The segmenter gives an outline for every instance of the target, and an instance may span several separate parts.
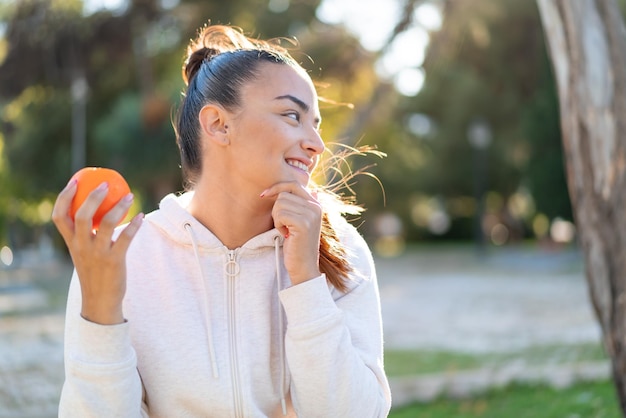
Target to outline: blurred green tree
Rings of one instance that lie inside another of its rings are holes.
[[[72,173],[72,137],[81,136],[71,117],[80,118],[80,79],[86,82],[84,164],[107,166],[120,170],[127,178],[146,210],[151,210],[166,192],[181,189],[179,161],[170,120],[178,102],[182,86],[180,70],[184,48],[199,26],[207,22],[235,24],[260,37],[296,37],[301,45],[295,54],[319,84],[320,95],[328,100],[322,104],[324,138],[331,144],[375,144],[389,156],[378,166],[370,169],[384,185],[384,193],[375,180],[362,176],[355,186],[360,201],[368,210],[364,217],[370,227],[379,215],[391,212],[401,217],[408,239],[471,237],[475,215],[481,208],[475,197],[485,191],[484,205],[490,217],[508,226],[511,236],[525,237],[534,209],[510,211],[511,202],[531,195],[537,209],[551,216],[569,217],[561,172],[553,168],[561,153],[557,143],[556,103],[536,8],[529,2],[482,0],[467,5],[462,2],[440,0],[444,21],[440,30],[433,30],[423,66],[426,76],[424,86],[416,96],[402,96],[388,78],[381,77],[376,69],[395,37],[419,24],[414,13],[423,0],[396,0],[403,12],[385,48],[377,52],[366,51],[347,27],[320,22],[315,14],[321,0],[302,1],[268,0],[199,1],[128,0],[117,10],[102,9],[85,14],[82,0],[20,0],[0,6],[0,21],[4,29],[0,50],[0,123],[5,164],[0,172],[9,192],[0,197],[0,217],[19,216],[26,211],[7,207],[39,207],[43,200],[50,202]],[[470,127],[475,120],[487,121],[491,134],[490,147],[477,154],[468,139]],[[354,160],[355,169],[378,162],[366,157]],[[477,169],[486,171],[483,185],[476,182]],[[421,54],[417,47],[405,54]]]
[[[153,209],[164,193],[181,189],[180,164],[171,123],[183,86],[180,74],[184,48],[199,27],[208,22],[233,24],[261,37],[297,37],[301,44],[296,56],[311,72],[315,80],[323,76],[332,82],[321,88],[328,99],[328,108],[339,108],[339,113],[324,122],[330,136],[338,130],[332,126],[350,117],[348,108],[331,104],[339,98],[356,97],[367,101],[367,89],[359,89],[353,86],[372,80],[371,61],[356,40],[339,27],[330,27],[317,21],[314,13],[320,1],[294,2],[255,0],[212,1],[182,0],[167,7],[159,0],[135,0],[124,2],[118,10],[100,9],[86,14],[82,0],[20,0],[0,6],[0,21],[4,30],[0,47],[0,99],[3,108],[0,118],[2,152],[5,162],[0,171],[8,186],[0,197],[0,220],[2,225],[22,216],[23,210],[7,209],[18,207],[38,208],[43,200],[50,204],[74,170],[72,137],[82,136],[85,146],[82,165],[108,166],[119,170],[128,180],[146,210]],[[34,223],[44,223],[49,219],[43,214]],[[82,94],[87,95],[84,104],[76,98]],[[83,123],[84,133],[76,127]],[[334,48],[325,48],[331,42]]]
[[[416,96],[391,95],[382,100],[359,131],[389,155],[387,161],[374,171],[382,179],[388,196],[386,209],[381,206],[379,199],[367,203],[370,218],[388,211],[401,215],[408,239],[457,238],[465,239],[471,236],[476,212],[481,206],[480,190],[484,189],[485,213],[480,226],[487,235],[498,222],[506,227],[509,241],[530,236],[533,217],[538,209],[552,217],[571,218],[561,156],[556,95],[551,73],[546,65],[546,53],[536,4],[511,0],[482,0],[474,2],[442,1],[443,22],[439,30],[432,32],[423,65],[426,81]],[[482,130],[486,130],[485,149],[477,151],[472,144],[472,126],[477,121],[483,121]],[[357,186],[359,194],[367,196],[368,192]]]
[[[532,194],[537,212],[545,214],[550,220],[558,217],[573,221],[573,215],[567,187],[559,118],[559,106],[555,82],[547,55],[540,64],[540,87],[526,106],[523,116],[523,132],[528,139],[530,152],[527,166],[525,172],[525,178]]]

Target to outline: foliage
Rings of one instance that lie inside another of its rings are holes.
[[[11,4],[3,3],[0,16],[5,28],[0,59],[0,103],[4,104],[0,117],[3,162],[0,178],[8,184],[0,198],[0,225],[12,224],[22,218],[21,211],[10,209],[24,205],[37,205],[44,199],[51,200],[68,180],[74,169],[70,161],[73,115],[77,101],[72,97],[72,87],[82,76],[86,81],[87,89],[85,165],[109,166],[123,173],[146,210],[152,209],[164,194],[181,188],[179,157],[170,120],[177,104],[182,86],[180,72],[184,47],[198,28],[209,20],[239,25],[251,33],[266,37],[291,35],[301,27],[308,27],[317,6],[317,1],[296,2],[289,7],[289,13],[268,10],[264,1],[242,0],[228,2],[182,1],[172,10],[166,9],[156,0],[129,1],[121,10],[103,9],[92,14],[84,14],[81,0],[20,0]],[[0,243],[6,235],[0,230]]]
[[[556,100],[550,73],[545,64],[545,50],[538,13],[533,2],[483,0],[479,2],[445,2],[442,30],[432,34],[424,65],[426,81],[418,96],[396,98],[390,115],[378,118],[366,127],[368,141],[378,144],[389,156],[390,161],[376,173],[383,179],[389,197],[387,209],[375,202],[368,202],[371,217],[382,211],[393,211],[403,219],[408,240],[440,234],[450,238],[467,238],[471,233],[471,223],[478,207],[477,194],[481,188],[492,193],[486,210],[508,228],[511,240],[528,236],[533,213],[530,202],[523,214],[510,212],[510,201],[528,195],[546,205],[543,195],[552,195],[553,210],[544,209],[551,216],[571,217],[561,164],[535,174],[536,165],[530,158],[543,156],[538,148],[560,143],[557,111],[552,111],[536,119],[540,104],[553,104]],[[491,144],[483,152],[474,150],[468,139],[470,126],[474,120],[486,120],[491,132]],[[431,215],[444,214],[449,218],[447,227],[433,233],[432,225],[416,216],[424,196],[437,201]],[[484,183],[480,184],[481,169],[486,171]],[[554,181],[539,182],[543,176]],[[552,147],[555,156],[560,156],[559,150]]]
[[[383,52],[366,51],[344,26],[321,23],[314,14],[321,0],[300,1],[234,0],[229,2],[181,0],[171,7],[159,0],[130,0],[120,9],[84,13],[82,0],[20,0],[0,6],[0,21],[5,29],[0,47],[0,126],[3,159],[0,174],[4,192],[0,198],[0,226],[18,221],[30,224],[15,207],[38,207],[42,201],[50,202],[72,174],[71,152],[72,114],[78,103],[71,89],[82,76],[87,84],[85,164],[116,167],[127,179],[145,210],[151,210],[166,192],[181,190],[180,163],[170,119],[178,103],[182,86],[180,71],[184,45],[206,21],[234,24],[259,37],[296,37],[300,45],[294,53],[317,82],[322,102],[323,134],[328,143],[375,145],[388,156],[384,160],[356,158],[354,170],[375,164],[369,171],[381,181],[385,190],[371,177],[359,177],[355,186],[359,202],[366,207],[363,232],[375,236],[377,217],[391,212],[402,220],[405,239],[470,238],[479,204],[476,199],[481,187],[489,192],[486,204],[488,215],[507,226],[510,240],[526,237],[536,209],[551,217],[571,218],[561,172],[555,168],[560,160],[558,120],[554,85],[546,58],[538,15],[533,2],[482,0],[469,3],[440,0],[444,15],[443,28],[432,33],[424,65],[427,82],[415,98],[398,94],[388,80],[378,77],[374,64]],[[494,140],[484,156],[479,158],[467,140],[469,124],[478,117],[489,122]],[[525,210],[510,211],[511,202],[526,199]],[[486,182],[482,185],[476,180],[477,170],[486,170]]]
[[[180,189],[181,184],[178,152],[173,136],[173,130],[169,121],[171,99],[156,95],[144,98],[134,94],[123,94],[116,102],[109,113],[97,122],[94,127],[94,147],[97,151],[96,165],[104,165],[115,168],[136,184],[141,185],[146,198],[145,209],[154,208],[162,196],[166,193]],[[136,162],[142,160],[142,165]]]
[[[523,117],[523,128],[530,145],[530,153],[526,173],[526,180],[533,193],[537,211],[543,213],[551,219],[558,217],[573,220],[573,215],[566,184],[565,167],[561,139],[559,108],[558,99],[555,94],[556,86],[549,67],[547,55],[541,63],[540,82],[542,88],[538,89],[526,108]]]

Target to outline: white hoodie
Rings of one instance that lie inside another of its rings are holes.
[[[351,225],[338,216],[331,222],[347,250],[352,268],[348,293],[341,293],[328,284],[324,275],[292,287],[282,261],[282,236],[275,230],[258,235],[236,250],[228,250],[217,238],[186,211],[191,193],[177,197],[170,195],[161,200],[160,208],[146,217],[127,254],[127,290],[124,302],[125,324],[105,326],[85,321],[80,315],[80,285],[75,273],[70,286],[67,310],[65,340],[65,382],[60,400],[59,417],[154,418],[195,417],[276,417],[280,416],[358,418],[387,416],[390,406],[390,392],[383,366],[382,329],[377,281],[371,254],[363,239]]]

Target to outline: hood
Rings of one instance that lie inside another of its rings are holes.
[[[190,226],[195,234],[196,244],[199,248],[211,250],[224,249],[224,244],[213,233],[190,214],[187,209],[193,196],[193,192],[187,192],[180,195],[169,194],[162,199],[159,205],[159,211],[153,212],[146,217],[146,220],[162,231],[166,235],[179,244],[189,245],[193,245],[188,229]],[[277,229],[274,228],[252,238],[240,248],[253,252],[266,250],[269,248],[274,249],[276,236],[282,246],[284,239]]]

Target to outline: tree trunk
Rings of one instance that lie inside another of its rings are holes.
[[[626,30],[621,12],[614,0],[537,0],[547,43],[558,87],[563,142],[569,191],[581,245],[585,257],[587,282],[594,309],[602,330],[604,346],[612,362],[612,372],[622,412],[626,416],[626,150],[626,45]]]

